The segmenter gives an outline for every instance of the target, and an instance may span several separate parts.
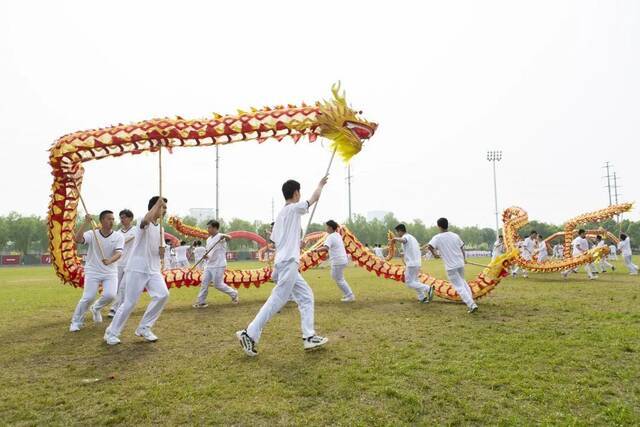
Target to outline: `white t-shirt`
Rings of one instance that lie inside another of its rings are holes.
[[[189,246],[185,245],[177,247],[173,250],[175,250],[176,257],[178,262],[186,262],[188,261],[187,256],[187,252],[189,248]]]
[[[523,255],[529,259],[530,259],[536,247],[536,242],[530,237],[528,237],[524,239],[523,246]]]
[[[160,273],[161,267],[159,250],[161,243],[160,228],[159,224],[150,223],[143,229],[140,225],[136,225],[137,233],[125,270],[149,274],[154,273]],[[165,249],[165,255],[171,249],[167,246]]]
[[[621,252],[622,256],[632,256],[632,253],[630,239],[628,236],[625,240],[621,240],[618,244],[618,248]]]
[[[194,262],[198,262],[204,255],[206,252],[206,248],[203,246],[195,246],[193,250],[194,258]]]
[[[227,263],[226,258],[226,253],[227,245],[226,240],[223,239],[223,242],[217,243],[221,238],[221,234],[217,233],[216,235],[208,237],[206,243],[206,249],[207,251],[215,245],[215,246],[208,255],[207,268],[222,268],[226,267]]]
[[[125,267],[128,261],[131,250],[133,248],[136,234],[138,229],[136,226],[131,226],[128,230],[120,229],[118,232],[122,234],[124,241],[124,245],[121,258],[118,261],[118,267],[123,268]]]
[[[538,256],[539,258],[548,256],[548,252],[546,243],[543,241],[542,241],[537,244],[538,254]]]
[[[94,232],[91,229],[83,234],[84,243],[88,245],[88,251],[84,268],[85,272],[94,275],[117,275],[117,262],[106,266],[102,261],[102,255],[98,246],[97,241],[99,241],[101,247],[105,258],[110,258],[114,255],[116,251],[122,251],[124,244],[124,240],[121,234],[113,231],[107,236],[103,236],[100,230],[96,230],[95,234],[98,240],[94,239]]]
[[[329,257],[332,265],[344,265],[348,263],[347,255],[342,238],[337,232],[332,232],[334,233],[329,234],[324,243],[324,246],[327,246],[329,250]]]
[[[589,250],[589,244],[587,239],[579,236],[577,236],[572,242],[572,247],[573,249],[572,256],[578,256],[585,252]]]
[[[604,240],[600,240],[597,244],[596,247],[605,247],[606,245],[605,241]]]
[[[382,258],[384,257],[384,253],[382,248],[380,247],[375,247],[373,251],[374,251],[374,253],[377,257]]]
[[[437,249],[445,265],[445,270],[451,270],[464,267],[464,257],[461,249],[464,243],[459,236],[455,233],[447,231],[447,232],[436,234],[429,243],[433,248]]]
[[[421,267],[421,253],[419,245],[417,240],[413,236],[408,233],[406,233],[402,236],[403,242],[404,262],[406,267]]]
[[[494,255],[500,255],[504,254],[504,241],[497,240],[494,244]]]
[[[285,205],[279,213],[276,219],[270,238],[274,242],[276,251],[274,262],[276,264],[293,259],[295,262],[299,262],[300,254],[300,242],[302,238],[301,220],[301,216],[308,213],[309,204],[308,201],[299,201],[301,202]]]

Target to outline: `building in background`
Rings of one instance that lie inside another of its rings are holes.
[[[189,208],[189,216],[190,216],[196,219],[198,223],[215,218],[215,209],[211,208]]]
[[[391,212],[387,211],[368,211],[366,215],[367,221],[371,221],[375,219],[379,220],[380,221],[384,220],[384,217]]]

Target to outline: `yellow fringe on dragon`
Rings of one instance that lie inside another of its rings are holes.
[[[218,145],[252,140],[262,143],[268,140],[280,141],[287,137],[296,142],[305,137],[312,143],[320,136],[328,138],[342,158],[347,160],[361,150],[363,142],[373,136],[378,125],[361,118],[361,113],[350,108],[338,84],[332,88],[333,98],[313,105],[267,107],[225,116],[216,114],[211,118],[188,120],[179,117],[150,120],[72,133],[59,138],[50,149],[49,162],[52,168],[53,181],[48,220],[51,260],[56,273],[61,280],[76,287],[82,287],[84,283],[84,271],[73,237],[83,173],[83,163],[104,158],[158,151],[161,147],[174,148]],[[258,270],[225,273],[225,282],[235,286],[258,286],[270,278],[270,270],[266,267]],[[190,272],[186,269],[175,269],[163,272],[168,287],[191,286],[199,284],[200,272]]]
[[[521,239],[517,231],[528,223],[528,215],[522,208],[516,207],[507,208],[503,213],[504,240],[506,251],[517,251],[514,262],[523,268],[535,272],[558,272],[575,268],[581,265],[595,262],[610,252],[608,247],[593,248],[583,255],[576,257],[569,256],[572,252],[571,243],[576,234],[576,229],[579,225],[591,222],[601,222],[632,209],[632,203],[623,203],[580,215],[566,222],[564,226],[564,259],[551,259],[541,262],[534,260],[527,260],[522,257],[516,247],[517,242]]]

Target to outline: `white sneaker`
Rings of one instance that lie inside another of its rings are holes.
[[[589,280],[594,280],[598,278],[597,276],[593,275],[589,276],[588,277]]]
[[[95,307],[95,305],[91,305],[89,309],[92,314],[93,319],[94,323],[102,323],[102,316],[100,310],[96,310]]]
[[[569,271],[565,271],[561,272],[561,274],[564,280],[567,280],[568,274],[569,276]]]
[[[351,302],[355,301],[355,297],[352,293],[352,295],[341,298],[341,302]]]
[[[108,317],[111,318],[113,318],[115,316],[116,310],[112,308],[111,308],[108,313]]]
[[[120,339],[117,337],[108,333],[109,332],[105,332],[105,334],[103,338],[106,343],[107,344],[111,346],[116,345],[121,343]]]
[[[203,308],[207,308],[208,306],[208,304],[206,303],[196,303],[192,305],[193,308],[197,308],[198,309]]]
[[[135,330],[135,335],[143,338],[147,341],[150,342],[154,342],[158,340],[158,337],[154,334],[153,333],[150,328],[139,328]]]
[[[255,341],[247,334],[246,330],[241,330],[236,332],[236,336],[239,341],[244,352],[247,356],[254,357],[258,354]]]
[[[478,311],[478,307],[475,303],[471,308],[468,309],[468,313],[471,314],[476,313]]]
[[[235,294],[237,295],[231,299],[233,300],[231,300],[232,304],[239,304],[239,295]]]
[[[70,325],[69,330],[71,332],[76,332],[81,330],[82,326],[81,324],[73,323],[73,321]]]
[[[320,347],[324,345],[328,342],[328,338],[319,336],[317,335],[312,336],[307,338],[303,338],[304,345],[304,349],[307,350],[311,350]]]

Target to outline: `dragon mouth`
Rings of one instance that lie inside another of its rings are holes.
[[[372,137],[375,132],[377,125],[369,126],[364,124],[351,121],[345,121],[343,126],[350,130],[357,138],[361,139],[368,139]]]

